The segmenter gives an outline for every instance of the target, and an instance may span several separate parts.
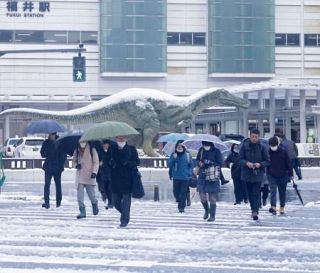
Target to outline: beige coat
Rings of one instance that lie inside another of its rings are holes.
[[[80,170],[76,170],[76,176],[75,180],[77,186],[79,184],[92,185],[96,185],[96,180],[95,178],[91,179],[91,174],[93,173],[97,174],[99,167],[99,160],[97,152],[95,148],[92,148],[92,156],[91,158],[90,150],[90,146],[86,145],[83,155],[80,154],[80,150],[78,153],[78,159],[77,156],[77,148],[74,152],[73,157],[73,166],[74,168],[77,164],[81,164],[81,168]]]

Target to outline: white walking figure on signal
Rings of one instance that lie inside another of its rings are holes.
[[[81,71],[77,71],[76,76],[77,80],[81,80],[82,78],[82,72]]]

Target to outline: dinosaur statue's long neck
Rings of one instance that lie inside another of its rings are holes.
[[[194,116],[200,113],[206,109],[215,105],[219,105],[219,96],[218,92],[207,92],[209,93],[200,94],[196,94],[189,97],[190,102],[189,100],[188,106]]]

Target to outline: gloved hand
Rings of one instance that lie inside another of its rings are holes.
[[[78,164],[74,167],[78,170],[80,170],[82,168],[81,164]]]
[[[201,161],[199,161],[198,165],[200,166],[198,167],[203,167],[204,165],[205,164]]]
[[[96,173],[92,173],[91,176],[92,179],[96,178],[97,174]]]
[[[173,158],[176,159],[177,157],[177,153],[173,153]]]
[[[204,162],[205,165],[209,165],[212,164],[212,161],[207,159],[205,159]]]

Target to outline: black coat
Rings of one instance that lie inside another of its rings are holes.
[[[112,192],[119,194],[132,194],[132,175],[133,171],[140,163],[140,162],[136,148],[133,146],[126,144],[121,150],[116,146],[110,147],[107,154],[107,161],[111,171],[111,188]]]
[[[263,178],[265,175],[265,168],[269,166],[270,162],[269,155],[266,147],[259,142],[255,144],[250,141],[250,138],[243,141],[240,147],[239,156],[241,167],[241,180],[254,183],[257,182],[262,182]],[[258,163],[262,164],[260,168],[254,169],[248,168],[246,164],[247,162]]]
[[[293,172],[290,159],[287,151],[279,146],[276,152],[269,149],[269,152],[271,164],[268,166],[267,170],[267,174],[277,178],[284,177],[291,177],[293,176]]]
[[[43,158],[45,158],[45,161],[42,168],[45,172],[54,173],[58,173],[63,171],[66,159],[66,154],[62,153],[57,150],[55,145],[55,141],[48,139],[46,139],[43,143],[41,148],[40,153]]]
[[[237,181],[241,180],[241,166],[239,157],[239,153],[234,152],[232,151],[229,155],[225,161],[225,163],[229,168],[231,163],[233,164],[231,168],[231,173],[232,179]]]

